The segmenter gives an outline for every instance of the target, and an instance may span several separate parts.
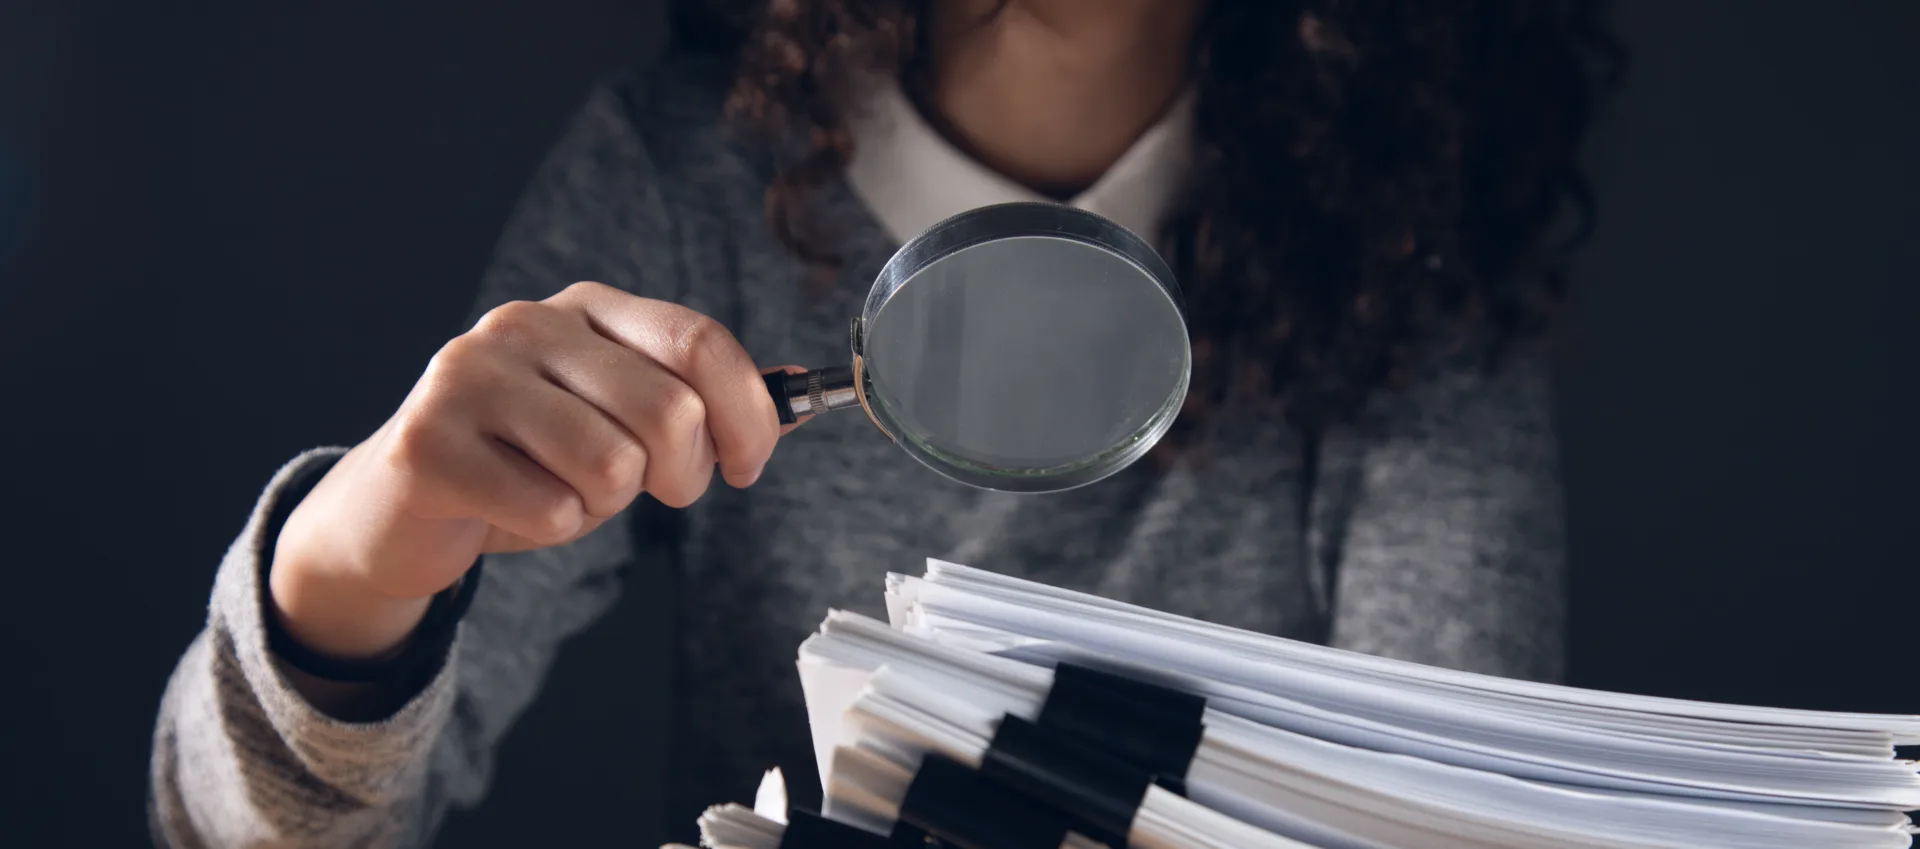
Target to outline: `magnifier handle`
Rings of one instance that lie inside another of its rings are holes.
[[[795,374],[774,372],[764,376],[765,384],[774,402],[781,425],[795,424],[800,418],[860,405],[855,390],[853,372],[850,367],[830,367]]]

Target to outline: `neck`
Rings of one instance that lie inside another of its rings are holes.
[[[920,104],[932,122],[957,145],[989,167],[1041,193],[1064,198],[1091,186],[1167,109],[1182,90],[1200,3],[1196,0],[945,0],[935,3],[929,32],[930,76]]]

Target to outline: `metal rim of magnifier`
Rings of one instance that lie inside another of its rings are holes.
[[[853,358],[853,386],[862,410],[879,430],[921,464],[949,478],[979,488],[1018,493],[1059,492],[1091,484],[1117,473],[1142,457],[1165,435],[1185,400],[1190,381],[1191,360],[1185,301],[1172,271],[1146,241],[1120,225],[1101,216],[1066,205],[1034,202],[1014,202],[981,207],[949,218],[910,240],[886,263],[875,280],[860,316],[853,320],[849,335]],[[1154,282],[1178,320],[1188,368],[1165,403],[1121,450],[1104,452],[1094,460],[1026,473],[982,470],[969,461],[948,457],[914,440],[897,437],[900,430],[890,409],[870,397],[864,359],[866,331],[896,293],[930,265],[967,248],[1002,239],[1039,237],[1076,241],[1121,257]]]

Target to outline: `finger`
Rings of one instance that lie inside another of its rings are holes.
[[[701,395],[664,369],[653,366],[643,372],[651,378],[651,395],[660,411],[643,422],[642,439],[648,447],[649,456],[661,458],[650,464],[646,472],[645,489],[663,504],[677,509],[689,506],[700,498],[711,484],[717,459],[715,446],[709,427],[712,417]]]
[[[555,360],[555,380],[608,414],[636,437],[647,452],[644,489],[669,507],[685,507],[705,494],[714,474],[714,447],[707,424],[712,418],[701,395],[660,364],[606,339],[600,341],[606,349]]]
[[[580,484],[583,503],[591,504],[589,516],[605,516],[609,505],[625,506],[637,492],[633,480],[668,506],[685,507],[702,496],[712,480],[716,454],[710,433],[708,408],[699,393],[656,360],[600,333],[578,300],[582,292],[601,290],[635,303],[652,303],[603,287],[576,286],[545,304],[509,304],[493,311],[479,324],[479,332],[493,342],[465,361],[485,363],[502,359],[497,351],[513,351],[505,366],[488,370],[488,386],[503,382],[496,372],[507,371],[506,383],[532,374],[630,433],[644,449],[644,467],[625,477],[618,458],[593,454],[594,445],[575,444],[586,421],[577,417],[581,411],[547,398],[537,404],[520,395],[494,388],[485,397],[508,400],[489,416],[493,431],[568,481]],[[566,442],[542,442],[542,432],[566,435]]]
[[[637,476],[633,482],[670,506],[687,506],[703,494],[711,481],[716,460],[708,425],[710,414],[700,394],[663,366],[639,353],[591,332],[551,355],[542,365],[546,378],[555,386],[598,410],[645,447],[644,482]]]
[[[567,485],[576,493],[588,517],[608,518],[624,510],[641,491],[650,457],[640,438],[593,403],[542,375],[528,373],[520,383],[488,397],[492,406],[482,418],[481,429],[517,449]]]
[[[652,359],[695,390],[705,407],[713,448],[727,480],[737,486],[749,485],[761,473],[780,435],[778,417],[758,369],[733,335],[714,319],[678,305],[640,298],[599,284],[576,284],[551,300],[580,309],[594,331]]]
[[[497,461],[492,465],[499,470],[497,487],[474,491],[484,493],[482,516],[493,526],[498,527],[541,546],[559,545],[572,540],[582,533],[588,518],[583,503],[571,487],[512,445],[500,440],[491,440],[483,446]],[[538,489],[531,494],[509,495],[501,491],[504,487],[522,485],[538,480]],[[488,502],[498,502],[496,508]]]
[[[393,484],[409,513],[427,520],[476,518],[538,545],[552,545],[567,541],[580,530],[585,518],[584,506],[573,488],[513,447],[452,416],[423,416],[405,423],[390,435],[385,452]]]

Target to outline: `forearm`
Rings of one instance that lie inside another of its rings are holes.
[[[419,803],[430,752],[451,711],[457,649],[429,683],[372,722],[351,722],[325,713],[302,693],[268,647],[260,575],[271,515],[290,478],[303,465],[327,460],[326,451],[303,457],[276,476],[247,527],[222,564],[210,604],[208,625],[181,659],[169,683],[156,726],[152,765],[152,816],[157,838],[172,846],[292,846],[397,845],[420,827],[425,807]]]
[[[622,573],[636,553],[625,522],[612,522],[572,545],[530,553],[487,557],[488,572],[440,666],[421,672],[432,677],[410,688],[305,680],[269,649],[260,567],[269,517],[295,465],[325,458],[309,454],[278,475],[217,576],[207,626],[181,659],[168,686],[156,727],[152,766],[152,815],[156,837],[167,846],[409,846],[430,835],[447,806],[475,804],[485,793],[494,746],[531,701],[561,645],[615,603]]]

